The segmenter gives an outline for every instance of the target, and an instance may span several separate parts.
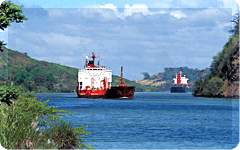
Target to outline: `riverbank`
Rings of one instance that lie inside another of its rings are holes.
[[[34,92],[22,92],[19,87],[0,86],[0,102],[1,100],[0,109],[0,142],[3,147],[7,149],[75,149],[92,148],[84,144],[84,140],[78,137],[85,135],[90,133],[84,131],[84,127],[81,126],[74,129],[72,127],[69,123],[64,122],[58,117],[64,115],[68,111],[58,110],[53,106],[48,109],[48,101],[44,102],[39,102],[35,97]]]

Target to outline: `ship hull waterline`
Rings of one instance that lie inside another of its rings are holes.
[[[102,90],[79,90],[77,87],[77,92],[78,98],[103,98],[120,99],[132,99],[134,98],[134,94],[135,88],[134,86],[114,86],[110,88],[112,89]]]
[[[187,93],[187,89],[185,87],[179,86],[173,86],[175,87],[171,87],[170,90],[171,93]]]

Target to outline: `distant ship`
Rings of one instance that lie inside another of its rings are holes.
[[[123,68],[121,65],[120,81],[120,85],[118,86],[112,86],[112,70],[107,70],[106,71],[105,66],[100,66],[98,62],[98,64],[96,67],[94,63],[96,57],[94,53],[92,53],[92,57],[91,55],[92,60],[88,60],[88,56],[86,56],[86,60],[84,68],[78,71],[78,85],[76,89],[77,94],[79,98],[121,98],[123,99],[128,98],[133,99],[134,97],[135,86],[128,86],[127,85],[123,83],[122,79],[123,73]]]
[[[186,78],[185,74],[183,78],[182,76],[182,72],[178,73],[180,74],[176,74],[176,78],[173,78],[174,82],[174,86],[170,88],[170,92],[173,93],[186,93],[189,87],[188,86],[188,82],[187,84],[188,78]]]

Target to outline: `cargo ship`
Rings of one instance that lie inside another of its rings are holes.
[[[97,66],[96,67],[94,61],[95,63],[96,56],[93,52],[91,56],[92,60],[88,60],[89,56],[86,56],[86,61],[84,67],[84,69],[78,71],[78,85],[76,89],[78,98],[122,98],[133,99],[134,97],[135,86],[128,86],[127,85],[123,83],[122,79],[123,75],[123,68],[121,65],[120,74],[120,85],[116,86],[112,86],[112,70],[108,70],[107,71],[106,66],[99,66],[99,61]]]
[[[182,77],[182,72],[181,72],[177,74],[176,73],[176,78],[173,78],[174,84],[174,86],[170,88],[170,92],[173,93],[185,93],[187,92],[189,87],[188,86],[188,82],[187,84],[188,78],[187,79],[185,75]]]

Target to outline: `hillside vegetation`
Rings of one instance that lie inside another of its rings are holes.
[[[239,97],[239,16],[238,14],[236,18],[234,21],[236,24],[234,30],[232,30],[233,34],[229,39],[227,43],[224,45],[223,50],[216,55],[213,59],[212,63],[210,67],[211,72],[205,76],[201,79],[195,82],[195,87],[193,91],[193,95],[197,96],[216,97]]]
[[[59,64],[42,61],[35,60],[30,57],[25,53],[21,53],[10,49],[4,48],[4,52],[0,52],[0,83],[4,84],[4,83],[8,82],[9,84],[17,86],[21,86],[25,91],[30,90],[28,91],[45,92],[73,92],[77,85],[77,77],[78,69],[66,66],[63,66]],[[123,79],[123,82],[128,85],[135,86],[137,91],[145,91],[148,87],[126,79]],[[112,85],[114,86],[119,85],[119,76],[113,75],[113,81]]]
[[[21,53],[10,49],[4,48],[4,52],[0,52],[0,84],[7,83],[16,86],[21,86],[25,91],[48,92],[73,92],[77,85],[77,75],[78,69],[66,66],[63,66],[59,64],[42,61],[35,60],[30,57],[25,53]],[[131,81],[123,78],[124,83],[130,86],[135,86],[137,91],[141,92],[144,91],[150,92],[169,91],[170,87],[173,86],[173,78],[175,78],[177,73],[181,72],[182,70],[182,74],[189,78],[189,86],[191,90],[195,81],[200,79],[207,74],[210,73],[210,69],[207,68],[203,70],[196,69],[185,67],[181,67],[177,68],[164,68],[164,72],[160,72],[150,75],[146,72],[143,73],[144,79],[139,80],[135,81]],[[113,75],[112,84],[114,86],[119,85],[119,76]]]
[[[66,92],[73,91],[77,84],[77,71],[78,69],[65,66],[62,66],[58,64],[45,62],[46,61],[38,61],[29,57],[25,54],[15,51],[9,49],[5,49],[3,53],[1,53],[2,61],[2,65],[0,66],[0,70],[4,72],[4,74],[1,73],[0,80],[1,82],[7,81],[14,85],[18,86],[22,86],[25,90],[41,92],[47,92],[51,91],[54,92]]]

